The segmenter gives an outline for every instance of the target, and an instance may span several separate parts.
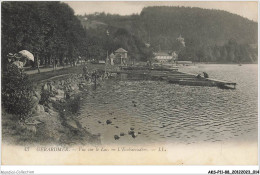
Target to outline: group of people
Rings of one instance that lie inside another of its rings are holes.
[[[85,80],[89,81],[90,79],[93,83],[94,81],[95,83],[96,79],[103,78],[105,78],[109,75],[105,74],[105,71],[103,70],[96,70],[89,72],[87,67],[85,64],[83,67],[83,76],[85,79]]]
[[[209,78],[209,75],[205,72],[203,72],[204,79],[205,78]],[[198,73],[197,78],[201,78],[201,74],[199,74]]]
[[[20,53],[14,53],[16,54],[9,53],[7,56],[9,64],[11,64],[15,65],[19,68],[21,69],[26,63],[26,59],[19,54]]]

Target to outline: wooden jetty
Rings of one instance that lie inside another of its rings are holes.
[[[182,85],[199,86],[207,86],[216,87],[216,86],[223,89],[235,89],[236,87],[236,83],[232,82],[224,81],[210,78],[206,78],[202,77],[198,78],[197,75],[184,72],[179,72],[179,74],[177,75],[170,76],[168,81],[171,83],[174,83]]]
[[[114,71],[110,71],[110,73],[119,74],[131,75],[131,77],[142,77],[146,79],[153,80],[161,80],[166,81],[173,84],[185,85],[192,86],[203,86],[214,87],[218,87],[222,89],[235,89],[236,87],[236,83],[232,82],[223,81],[215,79],[200,77],[198,79],[197,75],[184,72],[181,72],[175,69],[168,70],[148,69],[134,69],[136,70],[130,69],[121,69],[123,70]]]

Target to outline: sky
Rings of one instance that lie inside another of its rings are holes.
[[[258,21],[258,5],[256,1],[251,1],[247,2],[243,1],[242,2],[234,1],[222,1],[217,2],[211,1],[201,1],[197,2],[191,1],[160,1],[162,2],[156,1],[101,1],[64,1],[68,4],[74,9],[76,15],[80,15],[89,14],[97,12],[102,12],[114,14],[125,15],[130,15],[134,13],[140,13],[143,8],[149,6],[176,6],[195,7],[224,10],[229,12],[234,13],[247,18],[251,20]]]

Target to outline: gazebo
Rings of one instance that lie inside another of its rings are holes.
[[[127,51],[125,49],[121,48],[120,48],[116,50],[115,52],[115,56],[117,59],[121,59],[120,60],[121,65],[126,64],[127,60]]]

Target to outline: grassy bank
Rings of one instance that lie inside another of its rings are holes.
[[[40,145],[57,144],[61,145],[88,144],[100,144],[100,140],[98,135],[94,135],[85,130],[78,121],[77,117],[80,107],[80,96],[83,94],[77,94],[75,97],[63,103],[58,102],[54,102],[50,104],[50,108],[47,110],[37,114],[31,117],[32,120],[36,120],[42,122],[36,125],[26,124],[22,122],[16,120],[17,117],[12,114],[8,114],[5,110],[2,110],[2,130],[3,142],[10,144],[21,145],[35,145],[42,144]]]
[[[98,135],[94,135],[85,130],[80,123],[77,118],[79,114],[79,112],[81,104],[81,97],[82,93],[80,93],[75,95],[72,99],[68,100],[64,103],[53,103],[53,107],[57,110],[59,114],[59,118],[63,127],[65,128],[65,132],[63,136],[60,140],[60,143],[63,144],[100,144],[100,140]]]

